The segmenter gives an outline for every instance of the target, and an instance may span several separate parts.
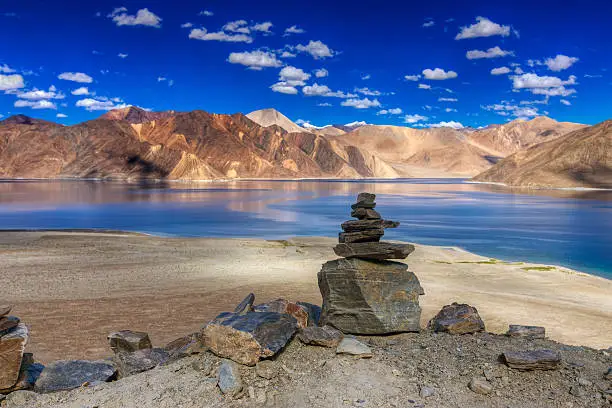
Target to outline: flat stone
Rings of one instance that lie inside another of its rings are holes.
[[[372,209],[358,208],[351,212],[351,217],[357,218],[360,220],[366,220],[380,219],[382,218],[380,214],[376,211]]]
[[[320,306],[305,302],[301,302],[297,301],[296,304],[305,308],[308,314],[308,327],[317,326],[319,322],[321,314],[321,308]]]
[[[301,330],[298,334],[298,339],[303,343],[309,345],[321,346],[330,348],[337,347],[344,336],[340,331],[330,326],[323,326],[321,327],[308,327]]]
[[[339,256],[346,258],[358,258],[375,260],[398,259],[404,259],[414,251],[415,247],[410,244],[397,244],[386,242],[367,242],[365,243],[340,243],[334,247],[334,252]]]
[[[466,304],[453,303],[443,307],[441,311],[429,322],[429,327],[435,332],[446,332],[452,334],[469,334],[484,331],[485,327],[484,323],[480,317],[476,308]]]
[[[299,328],[308,327],[308,312],[306,308],[295,303],[282,299],[277,299],[266,303],[254,306],[253,309],[254,312],[272,312],[286,314],[294,317],[297,321]]]
[[[0,394],[8,394],[20,390],[28,390],[32,389],[40,374],[44,368],[44,365],[34,362],[33,354],[29,353],[23,353],[22,361],[18,379],[15,385],[7,389],[0,389]]]
[[[152,348],[150,349],[144,349],[131,352],[119,352],[113,357],[113,361],[117,370],[118,378],[124,378],[136,374],[150,370],[167,361],[170,356],[168,352],[160,348]]]
[[[0,389],[8,389],[14,386],[18,381],[22,364],[23,355],[29,336],[28,328],[23,324],[19,324],[12,329],[10,333],[6,334],[0,338],[0,361],[2,364],[0,371]]]
[[[255,299],[255,295],[251,292],[241,303],[237,305],[234,311],[234,313],[238,314],[242,314],[251,311]]]
[[[493,391],[493,387],[485,378],[479,377],[473,377],[469,384],[469,389],[478,394],[484,395],[488,395]]]
[[[169,343],[162,348],[169,354],[169,361],[175,361],[181,358],[196,354],[206,353],[207,349],[201,342],[199,333],[194,333],[175,340]]]
[[[378,242],[384,234],[384,229],[382,228],[376,229],[366,230],[355,232],[343,232],[339,233],[339,243],[349,243],[372,242]]]
[[[509,325],[509,329],[506,334],[507,336],[514,337],[522,337],[532,339],[545,339],[545,327],[535,326],[513,325]]]
[[[123,352],[133,352],[139,350],[153,348],[148,334],[144,332],[136,332],[128,330],[122,330],[122,331],[111,333],[108,338],[110,346],[114,353]]]
[[[217,379],[219,387],[222,393],[233,397],[237,396],[243,389],[243,386],[239,366],[235,362],[228,360],[223,360],[220,366],[219,366]]]
[[[272,361],[268,360],[263,360],[258,362],[255,368],[256,373],[258,376],[269,380],[275,378],[278,374],[278,368],[277,364]]]
[[[222,357],[231,359],[239,363],[252,366],[256,364],[261,358],[270,357],[280,351],[293,336],[298,327],[297,321],[294,317],[287,314],[272,312],[251,312],[241,315],[227,312],[219,315],[202,329],[201,336],[202,342],[215,354]]]
[[[561,354],[553,350],[541,349],[537,350],[512,352],[504,352],[503,357],[507,365],[512,368],[523,371],[538,370],[551,370],[561,368]]]
[[[13,316],[3,316],[5,317],[0,317],[0,336],[3,336],[7,334],[17,327],[20,322],[20,318]]]
[[[107,361],[64,360],[60,360],[47,365],[42,372],[35,385],[35,391],[41,393],[46,393],[72,389],[80,387],[83,383],[107,382],[113,379],[116,375],[116,370],[114,366]]]
[[[336,354],[345,354],[354,355],[363,358],[370,358],[373,356],[371,348],[365,344],[352,337],[345,337],[339,343],[336,350]]]
[[[359,208],[371,209],[375,208],[376,205],[375,200],[375,194],[367,193],[360,193],[357,198],[356,203],[351,205],[352,210]]]
[[[10,305],[6,305],[2,304],[4,305],[0,305],[0,317],[2,317],[8,315],[12,309],[12,306]]]
[[[378,219],[373,219],[365,220],[353,220],[347,221],[341,224],[341,228],[346,232],[357,232],[367,230],[373,230],[391,228],[397,228],[401,223],[393,221]]]
[[[323,300],[322,313],[320,325],[330,324],[344,333],[359,334],[384,334],[402,332],[418,332],[421,310],[417,300],[424,292],[416,276],[402,263],[386,261],[373,261],[351,258],[326,262],[318,274],[318,282]]]

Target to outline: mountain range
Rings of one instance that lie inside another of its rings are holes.
[[[543,143],[547,145],[569,133],[592,129],[579,124],[560,122],[544,117],[527,121],[519,120],[482,129],[456,129],[446,128],[416,129],[398,126],[384,126],[359,123],[303,128],[274,109],[259,110],[248,114],[213,114],[202,111],[180,112],[173,111],[149,112],[134,106],[110,111],[96,119],[70,126],[65,126],[20,115],[10,117],[0,122],[0,178],[89,178],[195,180],[234,178],[318,178],[471,177],[484,172],[477,180],[504,182],[498,174],[509,175],[508,159],[531,150]],[[495,172],[503,163],[506,170]]]

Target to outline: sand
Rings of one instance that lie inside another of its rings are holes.
[[[255,292],[258,303],[280,297],[321,304],[316,276],[321,264],[336,257],[331,249],[335,242],[333,238],[298,238],[287,241],[268,241],[253,239],[164,238],[124,233],[53,232],[1,232],[0,237],[0,281],[2,285],[0,302],[15,305],[13,312],[31,327],[31,338],[28,348],[41,362],[77,358],[94,359],[111,355],[106,339],[108,333],[121,329],[141,330],[149,333],[154,345],[161,345],[196,330],[220,312],[230,310],[250,292]],[[543,325],[551,339],[569,344],[606,348],[612,345],[612,281],[558,267],[543,267],[527,263],[511,264],[490,260],[457,248],[416,245],[417,249],[406,261],[419,278],[427,294],[421,298],[423,326],[444,305],[454,301],[465,302],[477,307],[489,331],[503,333],[510,324]]]

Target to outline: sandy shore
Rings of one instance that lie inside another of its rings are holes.
[[[111,331],[127,329],[149,331],[154,345],[161,345],[196,330],[221,311],[230,310],[251,291],[255,293],[259,302],[281,297],[321,304],[316,275],[322,263],[336,258],[332,250],[335,240],[331,238],[299,238],[287,241],[269,241],[249,239],[173,239],[118,233],[42,232],[1,232],[0,237],[0,261],[1,303],[15,304],[14,313],[31,326],[31,340],[28,348],[43,362],[59,359],[80,358],[92,359],[110,355],[105,336]],[[423,326],[445,304],[455,301],[469,303],[477,307],[490,331],[503,333],[510,323],[545,325],[550,338],[564,343],[602,348],[612,346],[612,281],[557,267],[550,268],[526,263],[511,264],[493,261],[455,248],[418,245],[416,250],[406,261],[419,278],[427,294],[421,298]]]

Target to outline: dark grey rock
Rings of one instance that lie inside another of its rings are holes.
[[[401,223],[393,221],[378,219],[373,219],[365,220],[353,220],[347,221],[341,224],[341,228],[346,232],[357,232],[367,230],[373,230],[391,228],[397,228]]]
[[[12,331],[13,330],[19,325],[20,321],[19,317],[13,316],[2,316],[4,317],[0,317],[0,337],[5,335]]]
[[[523,337],[533,339],[541,339],[545,338],[545,327],[535,326],[513,325],[509,325],[509,329],[506,334],[511,337]]]
[[[222,393],[234,397],[238,395],[243,390],[243,386],[239,366],[235,362],[228,360],[223,360],[218,370],[218,385]]]
[[[119,378],[123,378],[146,371],[150,370],[167,361],[170,356],[168,352],[160,348],[153,348],[151,349],[145,349],[132,352],[119,352],[113,357],[113,361],[117,370]]]
[[[340,331],[330,326],[315,327],[308,327],[301,329],[298,334],[298,338],[303,344],[320,346],[332,348],[337,347],[344,336]]]
[[[321,314],[321,308],[320,306],[305,302],[301,302],[297,301],[296,304],[306,309],[308,316],[308,322],[307,326],[310,327],[314,326],[318,326]]]
[[[552,350],[542,349],[538,350],[534,350],[513,352],[504,352],[503,357],[507,365],[512,368],[523,371],[536,370],[551,370],[560,368],[562,359],[560,353]]]
[[[443,307],[441,311],[429,322],[429,327],[435,332],[446,332],[452,334],[469,334],[484,331],[485,327],[484,323],[480,317],[476,308],[466,304],[453,303]]]
[[[153,348],[148,334],[144,332],[136,332],[128,330],[122,330],[122,331],[111,333],[108,338],[110,346],[114,353],[123,352],[133,352],[139,350]]]
[[[351,212],[351,217],[357,218],[360,220],[367,220],[380,219],[382,218],[380,214],[376,211],[372,209],[358,208]]]
[[[402,263],[386,261],[374,261],[352,258],[350,259],[339,259],[325,263],[318,275],[318,283],[323,299],[322,313],[320,325],[330,324],[344,333],[361,334],[383,334],[399,332],[418,332],[421,309],[417,300],[424,292],[416,276]]]
[[[375,194],[367,193],[360,193],[358,195],[356,203],[351,205],[351,208],[354,210],[358,208],[371,209],[375,208],[376,205],[375,200]]]
[[[349,243],[372,242],[378,242],[384,234],[384,230],[382,227],[377,229],[370,229],[361,231],[351,232],[343,232],[339,233],[339,243]]]
[[[83,383],[91,383],[99,381],[106,382],[115,378],[116,374],[116,369],[112,364],[106,361],[63,360],[54,362],[46,366],[43,370],[35,385],[35,391],[41,393],[45,393],[72,389],[80,387]]]
[[[251,292],[246,298],[242,300],[240,304],[237,305],[234,311],[234,313],[239,314],[244,314],[242,313],[250,312],[252,309],[253,304],[255,300],[255,295]]]
[[[334,247],[334,252],[339,256],[346,258],[358,258],[375,260],[398,259],[404,259],[414,251],[415,247],[410,244],[397,244],[386,242],[367,242],[365,243],[340,243]]]

